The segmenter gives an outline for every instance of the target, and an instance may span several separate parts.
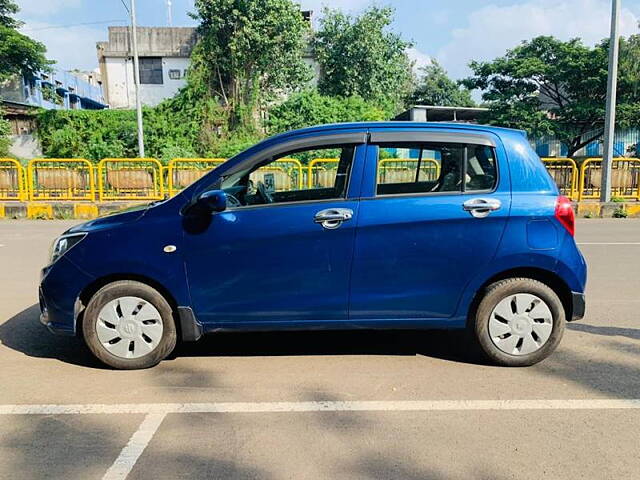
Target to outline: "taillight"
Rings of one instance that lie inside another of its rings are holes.
[[[573,237],[575,230],[575,216],[571,201],[567,197],[560,195],[557,200],[555,210],[555,216],[558,220],[566,229]]]

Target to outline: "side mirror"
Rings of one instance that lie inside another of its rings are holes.
[[[227,197],[225,192],[221,190],[212,190],[202,193],[198,198],[198,204],[207,210],[211,212],[221,212],[227,209]]]

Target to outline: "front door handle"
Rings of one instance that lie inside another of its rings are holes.
[[[469,212],[473,217],[478,218],[484,218],[488,216],[491,212],[501,209],[501,203],[499,200],[491,198],[474,198],[469,200],[468,200],[463,203],[463,209]]]
[[[314,222],[322,225],[326,229],[336,229],[345,221],[350,220],[353,216],[353,210],[342,208],[331,208],[317,212],[314,218]]]

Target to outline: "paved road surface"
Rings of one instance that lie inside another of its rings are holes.
[[[548,360],[531,368],[509,369],[467,363],[460,353],[458,336],[439,332],[378,332],[222,334],[180,348],[175,358],[147,371],[121,372],[102,369],[79,340],[52,336],[39,325],[36,290],[40,267],[45,263],[50,241],[74,222],[1,221],[0,231],[0,478],[131,479],[184,478],[359,478],[436,479],[461,478],[506,479],[639,478],[640,401],[640,365],[640,220],[580,220],[577,237],[589,264],[588,313],[583,321],[569,326],[559,350]],[[38,404],[67,405],[66,411],[51,412]],[[19,415],[8,406],[27,405]]]

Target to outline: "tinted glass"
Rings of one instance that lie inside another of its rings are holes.
[[[385,195],[419,193],[456,192],[462,191],[462,168],[464,156],[464,146],[455,144],[424,144],[420,145],[404,144],[384,144],[379,146],[377,174],[377,195]]]
[[[338,145],[292,151],[277,155],[258,166],[248,170],[245,174],[239,174],[223,182],[222,187],[227,193],[233,195],[241,206],[302,201],[324,200],[344,198],[346,194],[351,167],[356,147],[352,145]]]
[[[497,170],[494,150],[486,146],[477,146],[469,145],[467,151],[467,162],[465,191],[486,191],[491,190],[495,187],[497,179]]]

